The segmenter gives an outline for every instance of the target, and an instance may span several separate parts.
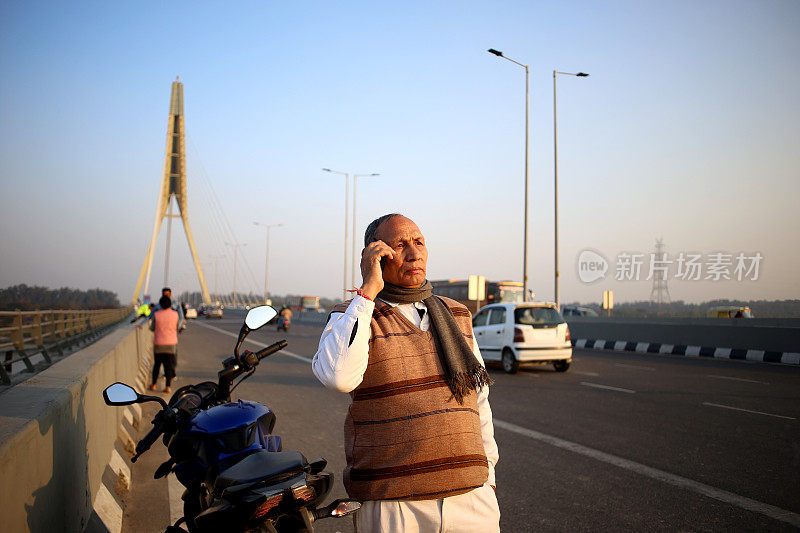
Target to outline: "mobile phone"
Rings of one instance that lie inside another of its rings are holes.
[[[380,261],[380,265],[382,271],[383,270],[385,266],[388,256],[383,256]],[[384,241],[379,241],[382,242]]]

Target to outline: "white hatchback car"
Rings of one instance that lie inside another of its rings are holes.
[[[545,302],[495,304],[484,307],[473,317],[473,330],[484,361],[499,361],[507,373],[516,373],[521,363],[552,363],[556,371],[563,372],[569,368],[572,358],[572,349],[568,325],[554,303]]]

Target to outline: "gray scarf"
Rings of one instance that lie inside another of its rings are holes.
[[[483,366],[479,363],[461,331],[450,309],[441,298],[432,294],[432,284],[427,280],[421,286],[414,288],[401,287],[385,282],[383,290],[378,294],[378,298],[394,303],[405,304],[423,302],[426,306],[430,316],[431,330],[436,347],[436,351],[445,370],[447,383],[454,397],[459,404],[463,404],[463,397],[471,391],[476,391],[479,387],[491,385],[491,380]]]

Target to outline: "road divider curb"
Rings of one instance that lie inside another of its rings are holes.
[[[572,339],[573,347],[580,349],[590,349],[632,353],[663,355],[675,355],[687,357],[729,360],[743,360],[758,362],[800,365],[800,353],[744,349],[734,349],[726,347],[715,347],[688,345],[676,345],[661,343],[654,343],[597,339]]]

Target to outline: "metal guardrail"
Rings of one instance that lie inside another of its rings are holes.
[[[40,352],[45,362],[45,366],[51,366],[53,353],[63,357],[65,351],[77,346],[82,342],[91,342],[103,334],[105,330],[115,325],[130,315],[131,309],[127,307],[103,310],[0,311],[0,353],[5,352],[5,360],[0,363],[0,385],[11,385],[12,364],[16,362],[24,362],[27,372],[36,372],[30,358]]]

